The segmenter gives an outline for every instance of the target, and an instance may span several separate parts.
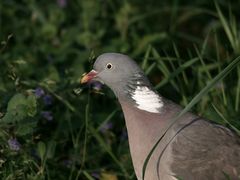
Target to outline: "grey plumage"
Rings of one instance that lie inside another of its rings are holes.
[[[180,118],[167,132],[159,143],[150,160],[146,170],[145,180],[155,180],[159,179],[164,180],[180,178],[178,179],[194,180],[192,179],[201,180],[216,180],[226,179],[229,177],[234,180],[240,179],[240,138],[232,131],[220,125],[212,123],[189,112]],[[93,79],[106,83],[113,91],[117,97],[123,110],[128,132],[130,149],[131,154],[136,175],[141,180],[144,161],[153,146],[163,134],[165,129],[171,124],[173,119],[183,108],[157,94],[154,90],[142,71],[133,60],[131,60],[128,56],[116,53],[107,53],[99,56],[94,65],[94,71],[85,76],[83,82]],[[107,65],[111,64],[111,68]]]

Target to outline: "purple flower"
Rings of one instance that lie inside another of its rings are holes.
[[[113,123],[111,122],[106,122],[108,123],[104,123],[100,128],[100,132],[105,133],[109,130],[113,128]]]
[[[43,100],[45,105],[51,105],[52,103],[52,99],[53,99],[51,95],[47,94],[48,95],[43,96]]]
[[[21,147],[21,145],[17,140],[16,138],[11,138],[6,142],[8,142],[9,148],[14,151],[19,151]]]
[[[48,111],[42,111],[41,114],[42,117],[49,121],[52,121],[53,119],[52,112]]]
[[[60,8],[65,8],[67,4],[67,0],[57,0],[57,3]]]
[[[38,98],[42,97],[45,93],[43,89],[40,87],[39,87],[35,89],[34,92],[35,96]]]
[[[96,179],[100,179],[100,177],[99,173],[95,172],[93,172],[91,173],[92,177],[94,177]]]

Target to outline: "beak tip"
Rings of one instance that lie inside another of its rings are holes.
[[[80,84],[83,84],[87,82],[86,78],[84,76],[82,79],[81,77]]]
[[[86,83],[90,81],[95,77],[96,77],[97,73],[97,72],[93,70],[88,73],[89,74],[84,73],[82,79],[81,77],[80,83],[82,84]]]

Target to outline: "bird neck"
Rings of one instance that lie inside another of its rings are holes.
[[[151,113],[147,111],[142,110],[134,106],[128,102],[120,99],[120,103],[123,111],[128,134],[129,143],[131,155],[136,175],[137,175],[138,179],[142,179],[142,169],[145,160],[155,143],[156,143],[163,133],[165,128],[169,126],[171,117],[173,117],[173,113],[169,111],[171,107],[167,105],[163,107],[161,113]],[[154,162],[150,162],[150,163],[151,167],[156,167],[151,164]]]
[[[160,113],[164,105],[162,98],[153,88],[149,81],[148,80],[144,75],[137,73],[132,76],[122,87],[122,89],[116,93],[115,93],[119,100],[123,102],[124,101],[141,110],[151,113]]]

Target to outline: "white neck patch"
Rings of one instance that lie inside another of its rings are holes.
[[[163,107],[163,103],[160,96],[146,86],[137,86],[137,87],[134,92],[133,90],[132,97],[135,101],[137,105],[137,108],[153,113],[159,113],[161,108]]]

